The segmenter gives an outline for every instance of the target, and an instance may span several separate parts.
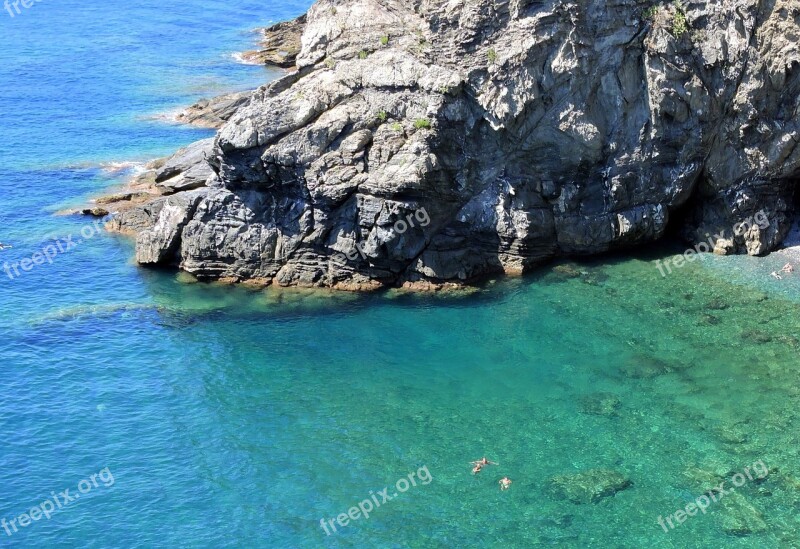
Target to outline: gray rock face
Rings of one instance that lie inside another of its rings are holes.
[[[286,68],[293,67],[301,48],[300,36],[302,35],[306,22],[306,16],[302,14],[299,18],[289,21],[282,22],[260,30],[263,36],[259,50],[244,52],[242,58],[247,61]]]
[[[171,260],[178,250],[182,231],[193,215],[199,202],[203,197],[203,193],[195,191],[169,197],[160,201],[158,211],[153,213],[153,226],[137,234],[136,259],[141,264],[160,264]]]
[[[696,243],[712,237],[717,252],[763,254],[779,245],[790,226],[793,187],[800,174],[800,51],[797,47],[799,0],[693,1],[688,7],[631,0],[581,0],[544,2],[319,0],[307,14],[297,62],[298,70],[258,90],[231,115],[206,153],[212,172],[191,178],[190,188],[206,175],[211,185],[158,218],[159,229],[139,232],[136,254],[147,263],[172,263],[203,279],[261,279],[285,285],[326,286],[353,289],[463,281],[491,273],[521,273],[556,256],[592,254],[643,245],[661,237],[670,222]],[[770,223],[735,234],[733,227],[761,212]]]
[[[239,92],[221,96],[211,99],[204,99],[187,108],[176,116],[176,121],[186,124],[213,129],[218,129],[226,123],[240,107],[249,101],[252,92]]]
[[[192,144],[180,150],[164,162],[160,167],[156,168],[155,179],[156,187],[166,193],[171,193],[204,187],[209,180],[215,179],[215,174],[206,159],[213,153],[214,139],[210,138]]]

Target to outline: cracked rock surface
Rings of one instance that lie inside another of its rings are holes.
[[[557,256],[593,254],[644,245],[661,237],[671,222],[691,241],[707,241],[711,233],[717,253],[765,254],[779,246],[791,226],[794,186],[800,175],[800,51],[798,47],[800,0],[694,1],[685,6],[631,0],[511,1],[465,0],[318,0],[305,17],[295,71],[253,92],[229,113],[214,139],[191,147],[160,169],[158,204],[137,205],[117,225],[137,234],[137,260],[143,264],[174,265],[202,279],[253,280],[289,285],[368,289],[405,284],[422,287],[504,272],[518,274]],[[770,222],[735,235],[733,227],[761,212]],[[688,29],[676,24],[685,15]]]

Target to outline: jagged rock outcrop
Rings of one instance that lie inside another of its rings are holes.
[[[319,0],[307,14],[295,71],[257,90],[238,107],[204,151],[201,176],[190,178],[190,188],[206,176],[206,187],[154,214],[127,213],[137,224],[137,257],[142,264],[173,264],[203,279],[255,279],[282,284],[364,289],[403,284],[424,285],[467,280],[494,272],[521,273],[556,256],[599,253],[642,245],[660,238],[672,222],[691,240],[706,241],[711,233],[717,253],[764,253],[779,245],[791,225],[794,186],[800,174],[800,78],[798,42],[800,0],[695,1],[685,6],[632,0],[511,1],[461,0]],[[734,235],[735,225],[760,213],[770,222]]]
[[[217,97],[210,99],[204,99],[192,105],[178,114],[175,118],[178,122],[185,124],[214,129],[218,129],[226,123],[241,106],[249,101],[252,92],[238,92]]]
[[[242,59],[249,62],[275,66],[285,68],[292,68],[301,49],[300,37],[305,27],[306,21],[306,14],[293,20],[281,22],[261,30],[262,38],[259,50],[243,52]]]
[[[155,168],[155,186],[170,194],[174,192],[190,190],[202,187],[216,178],[215,174],[206,160],[213,154],[214,138],[208,138],[194,143],[180,150]]]

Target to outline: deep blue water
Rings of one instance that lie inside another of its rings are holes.
[[[767,275],[786,259],[708,258],[662,278],[651,262],[672,250],[663,246],[632,259],[609,258],[486,285],[474,294],[445,297],[408,296],[396,292],[369,296],[234,288],[189,283],[175,273],[142,270],[133,264],[130,240],[101,232],[14,279],[0,272],[0,365],[0,518],[7,523],[66,490],[80,499],[8,536],[0,525],[0,547],[591,547],[796,547],[800,542],[800,484],[798,386],[799,277],[776,281]],[[205,96],[258,86],[278,73],[234,62],[232,53],[253,47],[251,29],[301,14],[306,2],[88,2],[44,0],[13,19],[0,12],[0,241],[14,245],[0,253],[0,263],[13,264],[92,225],[89,219],[54,214],[123,181],[142,163],[212,133],[169,124],[162,115]],[[759,460],[771,469],[765,480],[748,482],[736,495],[665,533],[656,521],[699,497],[704,490]],[[596,503],[576,504],[553,494],[552,478],[598,468],[615,470],[633,485]],[[413,472],[431,477],[329,536],[320,526],[372,496]],[[473,477],[467,462],[484,455],[501,463]],[[496,483],[505,474],[515,481],[506,493]]]

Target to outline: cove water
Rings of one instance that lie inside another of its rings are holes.
[[[131,241],[91,229],[89,219],[53,215],[126,180],[145,162],[212,133],[173,125],[163,115],[205,96],[255,87],[278,73],[235,63],[232,53],[254,47],[251,29],[298,15],[308,7],[307,2],[113,1],[46,0],[13,17],[0,12],[0,241],[14,246],[0,252],[3,265],[30,258],[46,243],[85,233],[66,251],[14,278],[0,272],[0,437],[0,512],[1,547],[636,547],[798,547],[800,490],[799,277],[770,278],[785,258],[705,258],[662,278],[653,262],[679,250],[665,245],[630,258],[615,257],[546,269],[527,277],[488,283],[474,292],[448,296],[368,295],[248,289],[189,283],[177,274],[135,267]],[[755,462],[764,463],[770,474],[750,480],[702,513],[664,528],[658,523]],[[572,475],[593,470],[612,471],[626,480],[613,486],[582,486]],[[370,499],[374,504],[368,518],[335,520]],[[500,463],[472,476],[469,462],[484,456]],[[594,502],[574,503],[559,488],[598,495]],[[497,483],[505,475],[514,482],[506,492]]]

